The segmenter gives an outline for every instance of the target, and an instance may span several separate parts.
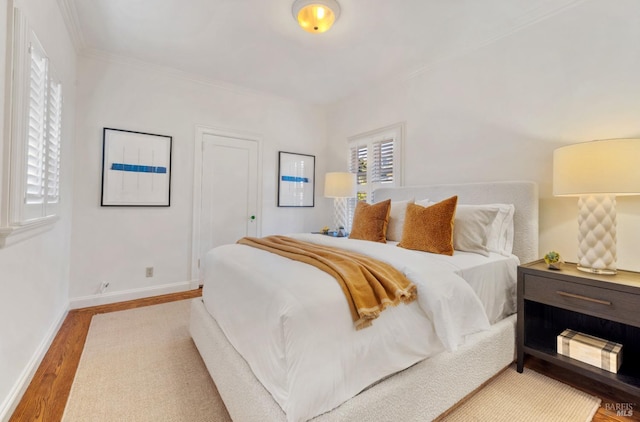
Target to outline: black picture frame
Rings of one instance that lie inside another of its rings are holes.
[[[102,189],[101,194],[101,207],[169,207],[171,194],[171,168],[172,136],[104,127],[103,133]]]
[[[313,155],[295,153],[283,151],[279,151],[278,170],[278,207],[315,207],[315,156]]]

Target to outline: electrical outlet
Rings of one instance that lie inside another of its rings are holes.
[[[146,267],[146,277],[153,277],[154,273],[154,267]]]

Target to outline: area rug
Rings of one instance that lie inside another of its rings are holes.
[[[588,394],[529,369],[525,369],[523,373],[517,373],[514,365],[501,373],[447,416],[440,421],[453,422],[490,421],[495,422],[580,422],[591,421],[600,406],[601,400]]]
[[[190,300],[175,302],[93,316],[90,328],[63,417],[63,422],[118,421],[140,421],[231,422],[230,418],[189,334],[188,328]],[[447,421],[543,421],[581,422],[590,421],[599,406],[600,400],[535,372],[530,369],[519,375],[512,367],[502,373],[443,419]]]
[[[190,336],[188,326],[190,311],[190,300],[184,300],[169,303],[93,316],[83,351],[62,420],[66,422],[145,421],[225,422],[231,420],[222,401]]]

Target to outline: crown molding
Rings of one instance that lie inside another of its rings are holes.
[[[87,47],[82,30],[75,5],[75,0],[57,0],[58,6],[77,54],[80,53]]]
[[[256,90],[238,85],[206,77],[174,68],[127,56],[108,52],[102,50],[91,48],[85,48],[80,52],[80,56],[85,58],[113,63],[131,67],[147,72],[151,72],[168,77],[186,81],[229,91],[239,95],[262,98],[269,101],[283,103],[291,103],[300,104],[301,102],[295,99],[285,97],[263,91]],[[315,104],[308,104],[314,107]]]
[[[512,23],[507,26],[499,27],[492,33],[485,37],[454,49],[447,54],[440,57],[436,57],[434,60],[402,75],[399,75],[400,79],[411,79],[419,76],[429,71],[439,64],[476,51],[510,36],[526,28],[543,21],[585,2],[586,0],[558,0],[554,2],[552,7],[540,7],[534,8],[520,16]]]

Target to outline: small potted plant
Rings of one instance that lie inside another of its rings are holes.
[[[544,256],[544,260],[546,264],[547,264],[549,269],[553,270],[557,270],[561,269],[559,267],[562,262],[561,258],[558,252],[554,251],[550,251]]]

